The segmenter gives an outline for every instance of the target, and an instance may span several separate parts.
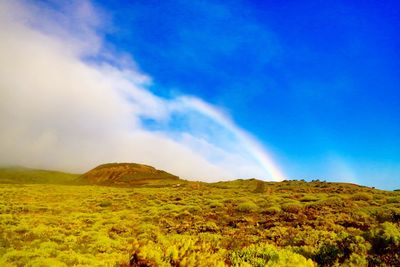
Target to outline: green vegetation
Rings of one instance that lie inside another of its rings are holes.
[[[79,175],[55,171],[41,170],[27,168],[21,167],[0,167],[0,183],[25,184],[23,183],[30,184],[69,184],[75,180],[79,177]]]
[[[350,184],[338,183],[291,181],[265,183],[255,180],[240,180],[210,184],[171,179],[164,182],[158,180],[155,185],[148,183],[132,187],[117,187],[93,185],[31,184],[0,184],[0,266],[400,266],[400,192],[383,191]]]
[[[272,245],[264,244],[259,245],[251,245],[241,250],[235,251],[231,254],[231,261],[234,266],[255,266],[259,267],[268,266],[283,266],[281,267],[290,266],[311,266],[309,267],[315,266],[311,259],[307,259],[301,255],[297,254],[290,250],[284,249],[279,249]]]

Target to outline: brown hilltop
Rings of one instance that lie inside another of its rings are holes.
[[[119,185],[123,186],[130,185],[134,185],[159,184],[178,181],[179,177],[171,174],[162,170],[158,170],[151,166],[134,163],[109,163],[100,165],[79,177],[78,181],[89,184],[106,185]]]

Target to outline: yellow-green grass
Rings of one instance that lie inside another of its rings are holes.
[[[30,184],[34,183],[39,184],[47,183],[54,184],[63,184],[70,183],[77,179],[79,176],[78,174],[74,174],[56,171],[44,170],[33,169],[22,167],[0,167],[0,183],[8,183],[19,184],[23,183]]]

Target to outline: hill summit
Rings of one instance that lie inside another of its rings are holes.
[[[85,183],[101,185],[143,185],[151,183],[152,184],[167,183],[171,181],[173,182],[179,180],[179,177],[169,173],[162,170],[158,170],[151,166],[135,163],[109,163],[100,165],[93,169],[85,173],[78,178],[79,181]]]

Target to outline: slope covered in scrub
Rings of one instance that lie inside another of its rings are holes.
[[[344,183],[310,182],[298,181],[264,182],[253,179],[208,184],[171,179],[174,183],[156,187],[149,183],[141,186],[123,187],[93,185],[85,186],[40,184],[22,185],[0,184],[0,266],[23,266],[28,265],[49,266],[265,266],[400,266],[400,193]]]

